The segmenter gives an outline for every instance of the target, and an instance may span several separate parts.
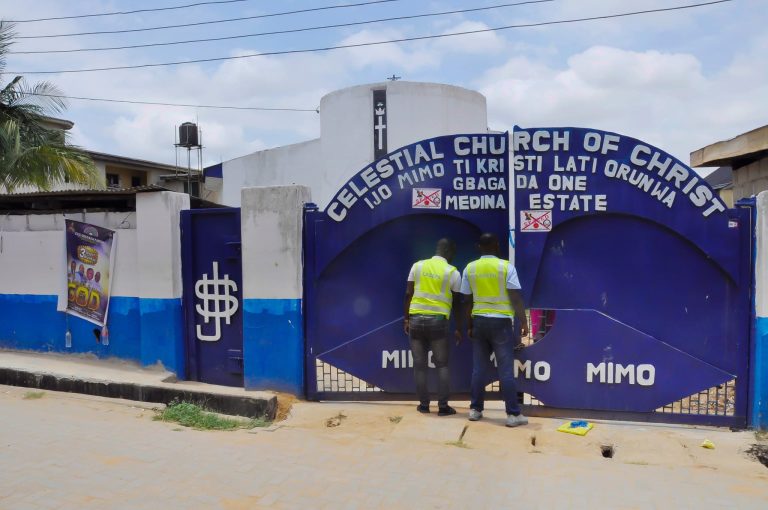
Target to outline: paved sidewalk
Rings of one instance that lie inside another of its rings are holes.
[[[167,403],[175,398],[204,403],[210,408],[226,413],[247,416],[274,415],[277,408],[276,394],[270,392],[250,391],[239,388],[207,384],[191,381],[178,381],[174,375],[159,365],[151,367],[141,367],[132,362],[118,359],[99,359],[92,356],[74,354],[40,353],[24,351],[0,350],[0,383],[50,390],[54,390],[159,403]]]
[[[768,470],[742,453],[756,439],[753,433],[712,429],[599,422],[586,438],[555,432],[560,420],[534,418],[528,427],[504,428],[502,410],[489,410],[483,422],[466,422],[466,406],[459,405],[460,415],[444,418],[416,413],[412,405],[385,403],[296,403],[289,419],[266,429],[231,432],[202,432],[152,420],[148,404],[50,392],[37,399],[24,399],[27,389],[0,385],[0,510],[70,509],[240,509],[269,508],[299,509],[452,508],[649,508],[702,509],[715,508],[768,509]],[[612,442],[617,450],[613,459],[604,459],[598,450],[603,442]],[[714,451],[698,447],[705,437],[717,445]],[[466,425],[465,448],[449,443],[456,441]]]

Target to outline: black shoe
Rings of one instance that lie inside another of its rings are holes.
[[[456,414],[456,410],[450,406],[447,405],[443,407],[440,407],[438,412],[438,416],[447,416]]]
[[[430,413],[429,405],[427,404],[419,404],[416,409],[417,409],[418,412],[423,413]]]

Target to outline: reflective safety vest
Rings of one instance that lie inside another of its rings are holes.
[[[409,309],[409,314],[442,315],[449,319],[452,306],[452,295],[450,287],[451,274],[457,269],[438,256],[433,258],[416,262],[414,266],[414,292]]]
[[[493,314],[514,317],[514,311],[511,304],[506,286],[508,267],[508,262],[494,257],[488,257],[479,259],[468,264],[466,270],[473,297],[473,304],[472,315],[478,315]]]

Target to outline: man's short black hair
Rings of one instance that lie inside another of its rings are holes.
[[[452,239],[446,238],[442,238],[437,242],[436,249],[436,253],[440,255],[444,255],[448,254],[451,255],[455,254],[456,250],[456,243]]]
[[[498,244],[499,242],[497,235],[493,233],[486,232],[480,235],[478,242],[478,246],[482,248],[492,248]]]

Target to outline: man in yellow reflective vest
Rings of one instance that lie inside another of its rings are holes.
[[[430,349],[432,353],[432,361],[437,371],[438,381],[438,416],[445,416],[455,414],[455,409],[448,405],[450,380],[449,365],[449,321],[454,298],[459,298],[460,282],[461,278],[457,269],[449,264],[456,251],[455,243],[448,239],[442,239],[437,242],[436,255],[429,259],[421,260],[413,264],[408,277],[404,306],[404,330],[409,337],[413,360],[417,396],[419,400],[418,412],[429,413],[430,399],[427,382],[427,372]],[[462,338],[458,328],[454,332],[458,342]]]
[[[517,342],[514,332],[514,316],[518,317],[522,336],[528,335],[528,324],[520,291],[520,283],[514,266],[507,261],[498,258],[499,240],[495,234],[485,232],[479,239],[477,246],[481,254],[480,258],[468,264],[463,273],[461,291],[465,296],[465,314],[468,326],[468,331],[473,347],[473,369],[471,383],[471,397],[469,421],[481,420],[484,407],[485,388],[487,384],[491,352],[495,355],[499,379],[507,415],[506,426],[513,427],[528,424],[528,419],[522,415],[517,399],[517,392],[514,375],[514,350]]]

